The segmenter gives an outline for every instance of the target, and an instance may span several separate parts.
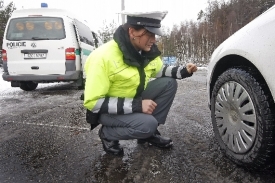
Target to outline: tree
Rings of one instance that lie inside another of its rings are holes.
[[[0,42],[1,48],[2,50],[2,46],[4,33],[6,26],[7,23],[9,18],[11,17],[13,11],[16,10],[16,9],[13,2],[9,3],[3,10],[0,10]]]
[[[107,25],[106,21],[103,22],[103,28],[102,26],[100,32],[99,30],[99,35],[103,41],[105,43],[111,40],[112,38],[113,40],[113,33],[114,35],[116,28],[117,30],[117,25],[114,21],[108,24]]]

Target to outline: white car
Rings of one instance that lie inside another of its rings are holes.
[[[31,91],[36,89],[39,83],[64,82],[74,82],[79,89],[84,89],[86,76],[84,70],[84,65],[89,54],[101,44],[101,42],[97,35],[88,25],[86,21],[79,19],[66,10],[51,8],[32,8],[30,9],[22,9],[14,11],[8,21],[3,38],[2,50],[3,66],[4,73],[2,74],[3,80],[10,82],[12,87],[19,87],[25,91]]]
[[[275,155],[275,53],[275,6],[273,6],[227,39],[213,52],[208,68],[207,81],[208,103],[211,110],[211,117],[215,136],[222,151],[232,160],[236,163],[250,169],[259,170],[266,170],[274,167]]]

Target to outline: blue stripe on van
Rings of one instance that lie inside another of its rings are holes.
[[[86,49],[82,49],[83,55],[84,55],[88,56],[91,52],[91,51]],[[78,49],[76,49],[75,52],[76,55],[80,55],[80,50]]]
[[[84,55],[88,56],[91,52],[91,51],[86,49],[82,49],[83,53],[83,55]]]
[[[80,55],[80,50],[78,49],[76,49],[75,52],[76,55]]]

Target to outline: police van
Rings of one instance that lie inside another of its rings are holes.
[[[83,88],[85,84],[84,64],[87,57],[94,49],[102,44],[102,42],[95,32],[96,31],[91,30],[85,21],[81,21],[65,10],[60,9],[40,8],[35,9],[27,9],[15,10],[7,23],[3,39],[2,51],[3,65],[4,72],[2,76],[5,81],[11,82],[11,87],[19,87],[23,90],[28,91],[35,90],[39,83],[62,82],[73,82],[77,85],[79,89]]]

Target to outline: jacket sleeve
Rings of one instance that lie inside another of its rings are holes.
[[[141,98],[129,98],[111,97],[107,96],[111,83],[110,83],[108,71],[108,66],[106,66],[103,58],[101,57],[94,51],[87,59],[85,65],[85,70],[86,78],[84,94],[84,107],[94,113],[98,113],[121,114],[127,114],[135,112],[142,112],[142,102]]]
[[[187,67],[181,66],[174,66],[162,65],[161,69],[159,71],[155,76],[156,78],[161,77],[171,77],[177,79],[181,79],[192,76],[193,74],[194,73],[189,74],[186,68]]]

